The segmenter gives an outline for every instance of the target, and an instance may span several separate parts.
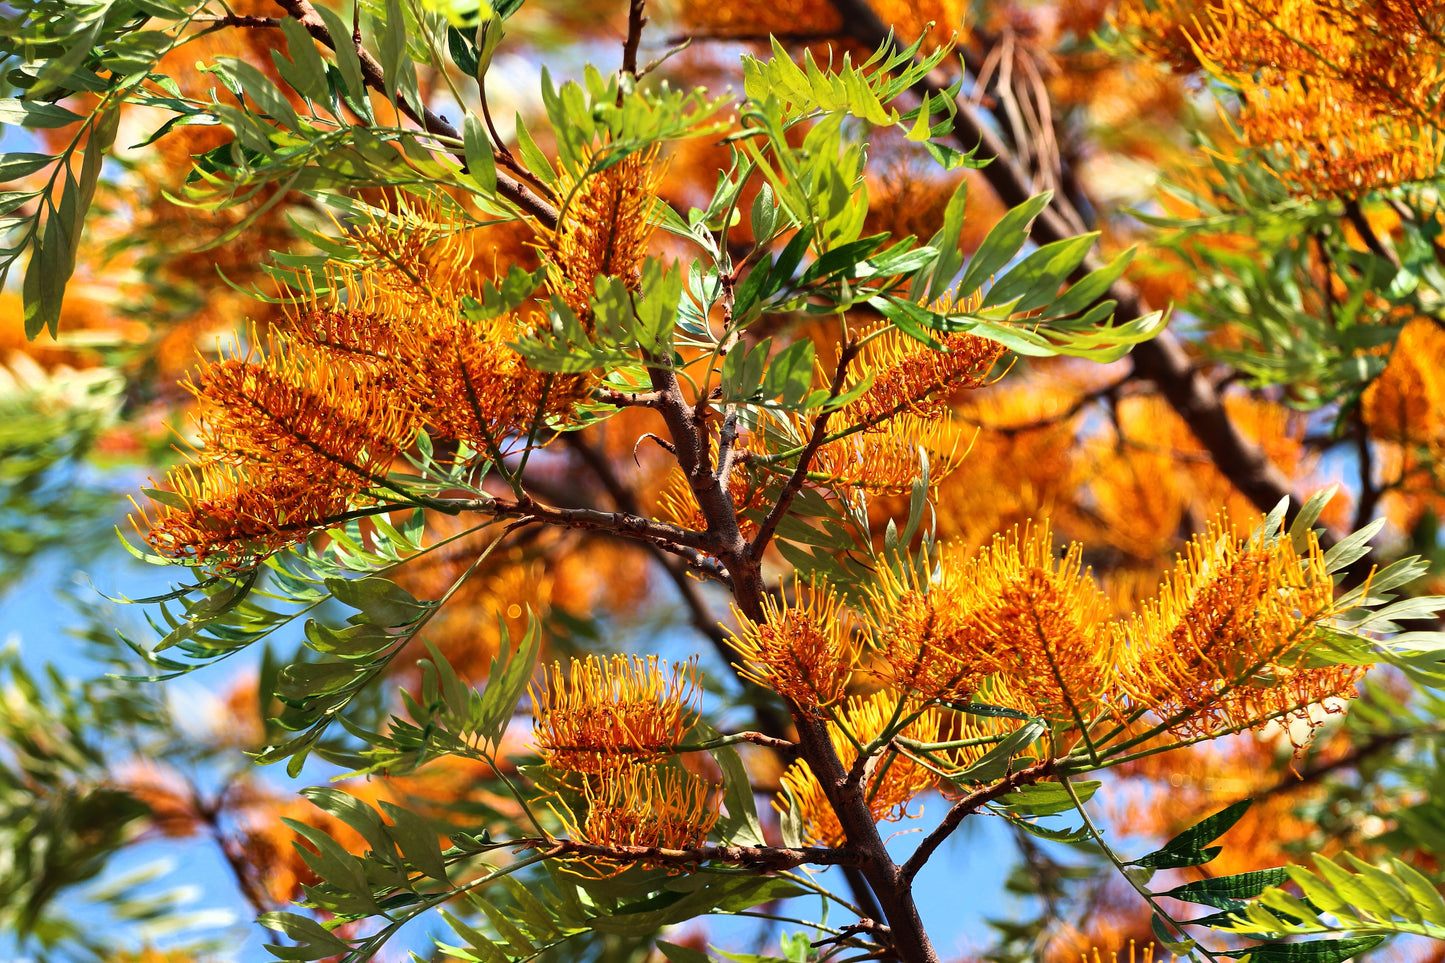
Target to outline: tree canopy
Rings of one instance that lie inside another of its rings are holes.
[[[1414,0],[975,0],[588,1],[12,0],[3,23],[0,372],[0,589],[26,594],[39,567],[124,550],[159,573],[74,596],[90,676],[46,665],[30,637],[4,654],[0,726],[0,928],[17,955],[60,960],[369,959],[633,961],[1250,960],[1259,963],[1445,959],[1445,711],[1439,518],[1445,501],[1445,220],[1445,6]],[[248,922],[227,929],[142,857],[160,839],[190,860],[212,859]],[[949,919],[950,905],[978,899],[989,917]]]

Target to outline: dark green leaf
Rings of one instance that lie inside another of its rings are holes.
[[[983,302],[984,308],[1011,303],[1018,299],[1013,311],[1021,313],[1045,306],[1058,297],[1060,287],[1066,279],[1084,260],[1098,235],[1094,233],[1046,244],[1026,256],[998,280],[987,293]]]
[[[1011,733],[973,764],[953,778],[955,782],[991,782],[1007,773],[1011,759],[1027,748],[1048,728],[1042,720],[1030,719],[1023,726]]]
[[[1289,874],[1285,868],[1273,868],[1220,877],[1209,878],[1186,884],[1161,894],[1180,900],[1204,904],[1222,909],[1236,909],[1240,907],[1240,901],[1257,896],[1267,887],[1281,885],[1289,880]]]
[[[326,78],[326,65],[316,47],[316,43],[299,21],[291,17],[283,17],[280,25],[285,38],[290,61],[283,59],[278,51],[272,51],[272,59],[283,79],[299,93],[316,103],[325,103],[328,99],[328,88]]]
[[[489,193],[495,193],[497,180],[493,153],[482,122],[474,113],[467,112],[463,121],[464,155],[468,173],[483,191]]]
[[[0,126],[19,126],[33,129],[56,128],[79,122],[85,118],[78,114],[52,103],[27,101],[11,98],[0,98]]]
[[[349,43],[337,43],[334,52],[335,62],[342,84],[347,104],[365,120],[370,121],[374,119],[362,75],[359,57],[353,45]],[[325,23],[332,37],[344,38],[351,36],[351,26],[342,20],[341,16],[324,4],[316,6],[317,12]]]
[[[1066,788],[1059,782],[1042,782],[1029,785],[1000,798],[999,805],[1017,814],[1038,816],[1055,814],[1074,809],[1074,803]],[[1091,780],[1073,782],[1072,787],[1080,802],[1087,802],[1100,787],[1101,782]]]
[[[1231,805],[1171,838],[1161,849],[1135,860],[1131,864],[1157,869],[1182,867],[1202,864],[1214,858],[1220,852],[1219,848],[1204,849],[1204,845],[1216,839],[1237,823],[1253,802],[1250,798]]]
[[[0,182],[14,181],[33,173],[53,163],[57,158],[46,154],[20,152],[0,155]]]
[[[448,52],[454,63],[466,77],[473,78],[477,77],[480,61],[475,42],[475,31],[465,31],[455,26],[448,26],[447,31]]]
[[[329,955],[345,953],[351,949],[348,945],[310,918],[287,912],[271,912],[260,915],[257,920],[263,927],[284,933],[288,937],[307,947],[320,951],[317,956],[291,957],[298,959],[315,959]]]
[[[769,361],[761,383],[762,396],[766,399],[777,398],[784,407],[795,406],[807,396],[811,387],[815,364],[815,350],[813,341],[804,339],[793,343]]]
[[[331,694],[340,691],[357,679],[364,670],[344,662],[329,663],[297,663],[289,665],[280,671],[276,692],[277,696],[287,703],[300,705],[315,697]]]
[[[405,808],[383,800],[379,804],[381,808],[392,821],[390,832],[403,856],[410,864],[427,876],[444,883],[448,882],[437,831],[419,816]]]
[[[1296,943],[1278,943],[1252,948],[1249,952],[1250,963],[1341,963],[1374,948],[1384,941],[1383,936],[1370,936]]]
[[[657,948],[670,963],[711,963],[710,959],[706,953],[692,948],[675,944],[659,939],[655,944]]]
[[[1051,192],[1045,192],[1010,210],[990,231],[969,262],[958,288],[959,299],[968,297],[1016,255],[1027,239],[1027,227],[1049,203],[1052,196]]]
[[[373,855],[388,856],[394,849],[388,837],[386,829],[379,815],[370,806],[348,793],[327,787],[308,787],[301,790],[300,794],[308,799],[321,810],[337,818],[355,830],[365,839]]]
[[[475,730],[493,744],[497,742],[511,717],[531,677],[540,648],[541,631],[534,618],[529,623],[523,638],[515,652],[510,651],[510,641],[505,622],[500,622],[501,634],[498,655],[492,662],[486,687],[482,694],[480,712],[475,721]]]
[[[305,633],[309,647],[319,652],[340,658],[364,660],[370,658],[398,641],[401,637],[390,633],[380,626],[369,624],[355,625],[336,630],[312,618],[305,623]]]
[[[337,600],[360,611],[370,624],[389,627],[409,625],[421,617],[431,604],[419,601],[403,588],[391,581],[380,577],[370,576],[359,579],[327,578],[324,583]]]
[[[1186,937],[1179,937],[1172,934],[1167,923],[1157,912],[1151,915],[1151,930],[1156,939],[1167,949],[1176,954],[1186,953],[1194,947],[1194,941]]]

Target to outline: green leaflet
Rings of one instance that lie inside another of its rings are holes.
[[[1021,788],[999,799],[997,804],[1017,815],[1046,816],[1065,812],[1075,808],[1073,798],[1062,784],[1055,782],[1039,782]],[[1103,783],[1095,780],[1082,780],[1071,783],[1080,803],[1087,802],[1098,790]]]
[[[1248,799],[1235,803],[1171,838],[1161,849],[1131,861],[1129,865],[1139,866],[1151,869],[1162,869],[1198,865],[1210,861],[1221,851],[1221,847],[1206,848],[1206,845],[1222,835],[1240,819],[1252,804],[1252,800]]]
[[[495,745],[500,738],[531,678],[540,649],[541,633],[536,620],[532,619],[515,652],[509,652],[508,630],[505,621],[499,622],[500,628],[499,654],[493,660],[486,687],[468,728],[476,732]]]
[[[1330,940],[1262,946],[1251,949],[1246,959],[1251,963],[1341,963],[1369,950],[1383,942],[1384,937],[1357,937],[1335,940]]]

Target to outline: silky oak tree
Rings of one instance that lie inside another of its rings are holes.
[[[112,414],[135,426],[162,408],[181,415],[182,460],[138,495],[126,543],[140,558],[185,570],[181,586],[150,600],[152,637],[127,633],[129,682],[48,703],[27,674],[7,724],[17,872],[4,907],[17,933],[84,943],[48,915],[55,894],[97,870],[73,850],[87,837],[105,854],[144,831],[214,841],[282,959],[371,959],[417,919],[446,924],[433,955],[463,960],[710,958],[705,944],[667,928],[722,914],[783,921],[786,959],[939,959],[913,883],[959,829],[990,815],[1018,841],[1022,871],[1008,884],[1038,899],[1040,918],[1001,930],[992,958],[1064,958],[1126,947],[1212,959],[1341,961],[1411,937],[1445,938],[1428,761],[1437,740],[1441,597],[1415,591],[1434,544],[1441,426],[1437,177],[1440,11],[1423,3],[1123,4],[1116,9],[798,2],[679,5],[661,38],[646,6],[371,2],[343,10],[296,0],[267,7],[47,0],[18,6],[2,37],[14,87],[0,120],[32,132],[32,149],[5,154],[6,266],[20,263],[24,335],[62,334],[100,269],[88,235],[129,271],[108,328],[119,347],[31,364],[92,368],[133,387]],[[227,772],[212,796],[166,765],[112,767],[84,733],[116,716],[185,741],[186,725],[127,709],[139,686],[262,651],[201,756]],[[1171,168],[1153,207],[1126,221],[1095,171],[1104,156]],[[526,104],[499,76],[518,37],[543,53],[536,107],[504,138],[494,115]],[[1328,780],[1398,758],[1395,792],[1374,813]],[[1190,768],[1247,782],[1258,801],[1150,791]],[[1071,920],[1061,911],[1069,848],[1110,871]],[[619,62],[594,67],[556,50],[559,30],[620,39]],[[1110,837],[1098,805],[1127,806],[1161,843],[1141,854]],[[1121,120],[1121,109],[1191,122],[1206,151]],[[347,776],[296,795],[236,764],[246,756],[299,777]],[[947,808],[911,848],[883,836],[937,795]],[[680,619],[697,639],[666,659],[642,615]],[[1330,454],[1345,448],[1358,477],[1344,499],[1323,490]],[[1188,115],[1200,83],[1225,107],[1220,122]],[[47,710],[59,721],[61,753],[32,738]],[[222,327],[231,340],[191,364],[189,346]],[[1313,791],[1337,794],[1316,820],[1297,816]],[[1188,311],[1167,329],[1167,297]],[[1398,544],[1370,546],[1388,522]]]

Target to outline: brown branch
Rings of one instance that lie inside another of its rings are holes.
[[[1375,463],[1373,457],[1373,450],[1370,444],[1368,429],[1357,407],[1351,418],[1358,465],[1359,495],[1352,527],[1356,530],[1364,527],[1372,518],[1382,493],[1380,486],[1376,484],[1374,476]]]
[[[1055,766],[1055,760],[1048,759],[1012,773],[993,785],[975,791],[955,802],[940,824],[922,842],[901,868],[901,875],[910,882],[938,848],[958,827],[963,819],[990,803],[1022,786],[1034,783],[1051,775]]]
[[[258,16],[235,14],[228,14],[220,16],[199,16],[192,18],[192,22],[209,24],[211,29],[230,27],[239,27],[265,29],[270,28],[279,28],[281,19]]]
[[[727,582],[729,574],[710,556],[708,535],[625,511],[606,512],[590,508],[566,508],[543,505],[530,498],[515,501],[497,498],[466,499],[458,498],[426,498],[416,503],[452,515],[471,513],[514,519],[524,524],[539,523],[577,530],[605,532],[651,544],[683,560],[690,567],[705,575]]]
[[[736,581],[733,564],[750,562],[747,543],[741,533],[730,494],[709,469],[710,457],[709,442],[703,429],[705,423],[696,417],[692,405],[687,403],[675,373],[666,368],[657,367],[648,369],[653,390],[659,397],[656,409],[662,416],[668,430],[673,448],[672,452],[684,474],[708,526],[704,550],[719,559]]]
[[[727,863],[764,873],[787,871],[802,865],[826,865],[847,866],[860,864],[864,858],[860,852],[847,848],[811,847],[796,848],[753,846],[703,846],[686,849],[621,845],[601,845],[554,838],[526,838],[507,842],[504,846],[518,852],[529,849],[543,850],[549,858],[590,857],[621,863],[647,862],[657,865],[693,867],[705,862]]]
[[[624,392],[608,387],[602,387],[597,390],[595,397],[602,402],[618,407],[639,407],[656,408],[660,401],[660,396],[656,391],[642,392]]]
[[[510,200],[549,229],[556,228],[558,217],[557,209],[526,185],[499,169],[496,173],[498,194]],[[301,24],[315,40],[333,51],[337,42],[309,0],[274,0],[277,4]],[[445,119],[424,105],[412,105],[398,95],[397,106],[408,117],[429,133],[453,139],[461,139],[461,133]],[[365,84],[375,90],[385,92],[384,72],[375,57],[360,44],[354,43]],[[505,164],[512,159],[494,145],[493,152],[498,162]]]
[[[875,895],[889,926],[893,952],[904,963],[937,963],[938,958],[925,929],[912,894],[911,879],[892,861],[880,836],[862,786],[849,784],[848,776],[833,746],[825,722],[795,711],[794,719],[803,756],[819,781],[849,844],[862,852],[867,857],[860,865],[860,870]]]
[[[671,556],[658,546],[648,543],[648,547],[673,582],[689,611],[693,625],[714,647],[725,660],[731,659],[732,653],[727,644],[727,636],[702,596],[697,583]],[[604,456],[575,433],[567,433],[563,439],[602,484],[613,502],[619,510],[637,515],[642,513],[633,491],[624,485]],[[776,734],[783,730],[776,727]]]
[[[646,0],[630,0],[629,5],[627,33],[624,42],[621,72],[625,75],[635,78],[638,72],[637,66],[638,52],[642,31],[648,19],[643,16]],[[617,105],[621,106],[623,94],[619,88]]]

